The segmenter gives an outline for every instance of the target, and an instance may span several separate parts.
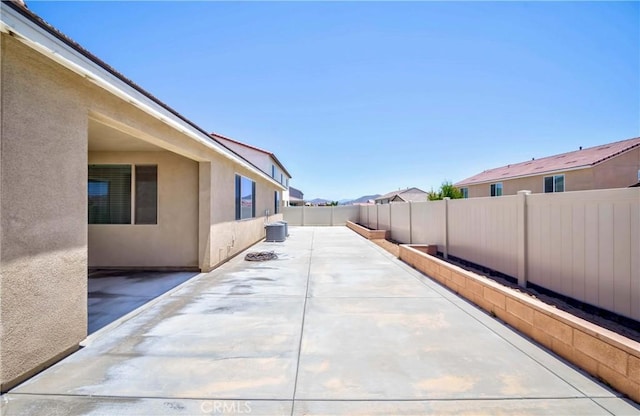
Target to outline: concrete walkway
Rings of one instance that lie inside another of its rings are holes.
[[[240,256],[212,272],[193,279],[145,306],[140,313],[92,335],[86,347],[1,397],[3,414],[180,415],[226,414],[279,415],[355,415],[490,414],[581,415],[640,414],[639,408],[428,279],[368,241],[343,227],[291,228],[291,238],[284,243],[261,243],[250,250],[275,250],[280,259],[262,263],[248,263]]]

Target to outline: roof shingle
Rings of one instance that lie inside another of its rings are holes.
[[[551,172],[581,168],[591,167],[624,152],[636,147],[640,146],[640,137],[634,138],[588,148],[551,156],[487,170],[483,172],[456,183],[457,187],[468,185],[542,174]]]

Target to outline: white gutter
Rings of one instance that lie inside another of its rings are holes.
[[[26,45],[63,66],[84,77],[94,84],[137,107],[148,114],[207,147],[285,190],[282,185],[264,172],[209,138],[204,134],[152,100],[130,85],[81,54],[61,40],[44,31],[35,23],[11,7],[2,3],[0,14],[0,32],[10,35]]]

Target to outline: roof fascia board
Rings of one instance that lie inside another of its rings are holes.
[[[580,166],[566,169],[560,169],[548,171],[545,171],[533,174],[515,176],[496,179],[480,181],[476,182],[468,183],[462,183],[454,184],[454,186],[459,187],[463,187],[494,183],[512,180],[545,175],[550,175],[592,168],[592,167],[596,165],[584,165]]]
[[[240,165],[283,189],[284,187],[261,170],[217,142],[210,140],[205,132],[165,108],[97,63],[89,59],[64,41],[42,29],[42,26],[3,1],[0,25],[0,32],[12,36],[29,47],[85,78],[99,87],[139,108],[146,113],[228,159]]]

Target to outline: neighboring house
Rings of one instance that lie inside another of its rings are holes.
[[[420,202],[427,201],[427,197],[428,193],[416,187],[408,188],[407,189],[390,192],[379,197],[375,199],[375,204],[385,204],[393,202]]]
[[[0,92],[2,99],[0,149],[0,240],[2,247],[0,255],[0,391],[5,391],[76,348],[87,335],[87,270],[91,268],[190,269],[208,271],[263,238],[266,211],[273,211],[275,196],[287,187],[241,155],[220,144],[207,133],[69,39],[20,4],[3,2],[0,17]]]
[[[304,197],[303,192],[295,188],[290,186],[289,189],[289,196],[290,200],[289,202],[290,206],[303,206],[304,204]]]
[[[252,163],[286,188],[282,193],[278,207],[274,207],[274,213],[280,213],[280,206],[288,206],[290,201],[289,184],[291,176],[284,166],[272,152],[226,137],[216,133],[211,133],[212,137],[226,147],[232,150]]]
[[[630,139],[556,155],[505,166],[485,171],[455,184],[466,197],[478,197],[512,195],[521,190],[529,190],[534,193],[571,191],[630,187],[640,182],[640,137]]]

